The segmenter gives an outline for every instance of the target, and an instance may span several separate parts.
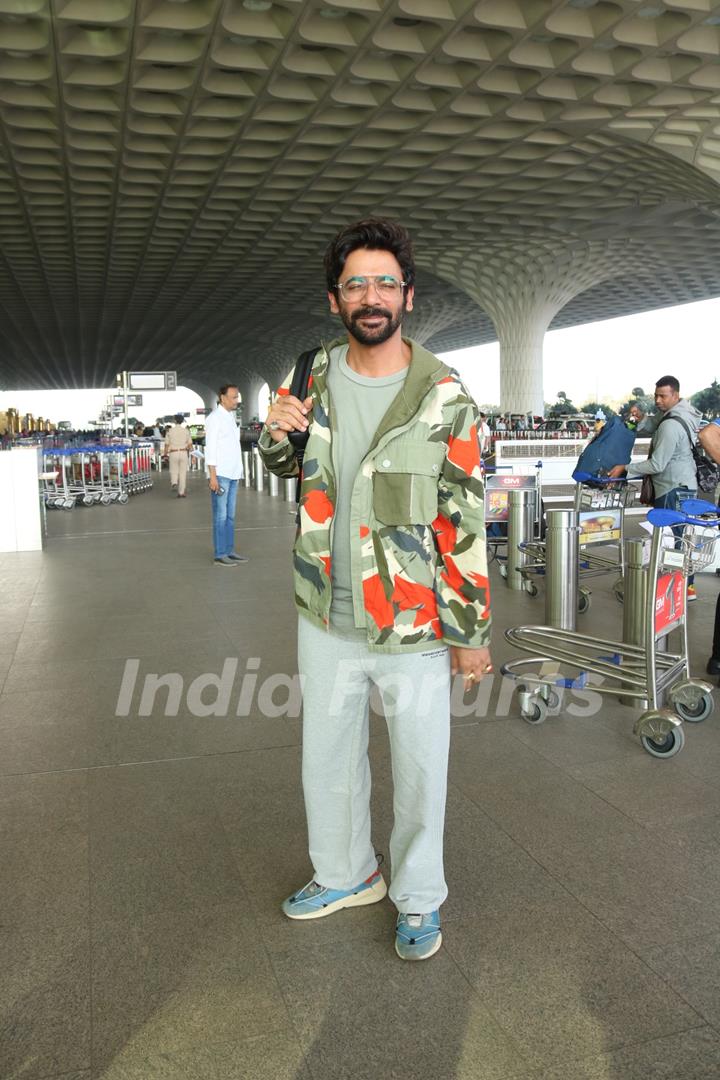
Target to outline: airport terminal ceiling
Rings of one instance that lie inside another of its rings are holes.
[[[177,369],[179,378],[211,385],[224,376],[273,381],[301,349],[331,333],[320,258],[328,238],[343,224],[366,213],[384,213],[406,223],[415,237],[419,268],[417,308],[411,332],[437,351],[513,335],[513,327],[537,318],[554,327],[720,295],[720,3],[704,0],[671,3],[598,0],[401,0],[279,0],[0,0],[0,388],[108,385],[119,369]]]

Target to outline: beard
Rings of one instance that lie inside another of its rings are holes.
[[[380,345],[393,336],[402,323],[405,308],[403,303],[395,316],[389,310],[378,307],[362,307],[350,313],[344,307],[340,307],[340,316],[347,330],[358,343],[367,346]],[[385,320],[376,328],[367,329],[358,325],[358,320],[369,317],[381,318]]]

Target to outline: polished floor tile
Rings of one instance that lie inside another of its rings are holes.
[[[96,920],[93,929],[93,1067],[97,1073],[113,1066],[112,1076],[122,1064],[139,1064],[145,1059],[212,1048],[213,1044],[272,1034],[280,1029],[291,1033],[285,1005],[269,957],[259,940],[246,903],[199,907],[156,915],[138,915],[131,926]]]
[[[23,932],[10,933],[0,930],[0,1074],[5,1079],[38,1080],[69,1073],[80,1073],[90,1065],[91,1030],[90,955],[88,927],[64,927],[51,929],[34,927]]]
[[[209,501],[202,476],[193,476],[188,501],[173,500],[165,482],[125,506],[48,516],[51,534],[45,552],[0,560],[3,627],[0,631],[0,1080],[466,1080],[709,1080],[720,1075],[720,795],[720,727],[715,716],[686,728],[686,750],[665,762],[648,757],[631,731],[634,713],[611,698],[565,697],[560,713],[533,727],[520,718],[512,682],[498,676],[469,695],[455,693],[445,843],[449,897],[443,908],[444,949],[426,965],[403,964],[393,952],[395,912],[389,901],[303,924],[285,919],[279,903],[312,877],[301,783],[301,723],[294,698],[296,631],[290,552],[294,528],[287,504],[244,489],[239,496],[237,546],[251,562],[228,572],[212,563]],[[393,773],[385,723],[376,700],[370,724],[373,842],[389,879]],[[508,591],[493,564],[495,669],[514,655],[502,632],[507,626],[543,622],[543,599]],[[705,577],[689,621],[692,670],[704,671],[717,584]],[[606,579],[592,579],[592,610],[579,621],[579,629],[613,638],[623,616]]]

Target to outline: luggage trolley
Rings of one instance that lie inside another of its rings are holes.
[[[619,575],[612,589],[616,597],[621,603],[623,598],[625,512],[635,501],[636,487],[625,478],[596,477],[588,473],[577,472],[574,505],[580,527],[578,568],[580,579],[613,572]],[[546,565],[545,541],[535,540],[520,546],[530,560],[519,569],[529,595],[538,596],[536,579],[545,575]],[[591,602],[591,591],[581,586],[578,592],[578,612],[583,613],[589,609]],[[590,549],[608,544],[616,545],[613,555],[601,553]]]
[[[50,448],[43,450],[44,463],[43,467],[47,476],[43,481],[43,497],[45,505],[48,509],[73,509],[75,501],[70,495],[70,486],[68,482],[67,470],[69,458],[69,452],[61,448]],[[49,473],[54,473],[54,478],[50,477]]]
[[[682,721],[699,722],[708,717],[713,709],[712,686],[707,681],[690,678],[686,616],[688,576],[711,564],[720,534],[720,509],[700,499],[683,500],[680,511],[652,509],[647,520],[654,526],[648,563],[641,572],[646,575],[642,644],[636,645],[596,638],[590,635],[544,626],[519,626],[505,632],[506,639],[531,656],[511,661],[500,670],[518,683],[521,713],[529,723],[543,723],[549,711],[561,708],[561,690],[589,687],[595,692],[648,703],[632,728],[647,752],[662,759],[678,754],[685,742]],[[662,547],[664,526],[672,526],[682,532],[671,549]],[[675,654],[665,650],[669,633],[678,629],[681,647]],[[573,673],[568,677],[542,670],[552,664]],[[610,686],[588,682],[590,674],[601,676]],[[668,708],[662,704],[665,695],[669,700]]]
[[[542,467],[542,461],[538,461],[534,467],[534,474],[512,473],[512,465],[502,466],[483,466],[485,489],[485,513],[487,544],[489,561],[497,559],[501,575],[507,577],[507,555],[499,550],[507,547],[509,507],[509,491],[525,488],[533,491],[533,535],[539,538],[542,533],[542,508],[540,474]]]

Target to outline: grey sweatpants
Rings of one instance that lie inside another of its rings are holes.
[[[308,824],[309,848],[315,880],[327,888],[350,889],[368,878],[378,865],[371,840],[370,802],[371,780],[368,756],[370,690],[375,684],[381,696],[390,738],[394,792],[394,824],[390,841],[391,877],[389,896],[400,912],[427,913],[437,909],[448,895],[443,870],[443,837],[450,727],[450,651],[444,646],[406,654],[374,653],[356,636],[321,630],[301,616],[298,634],[299,672],[303,679],[303,786]]]

